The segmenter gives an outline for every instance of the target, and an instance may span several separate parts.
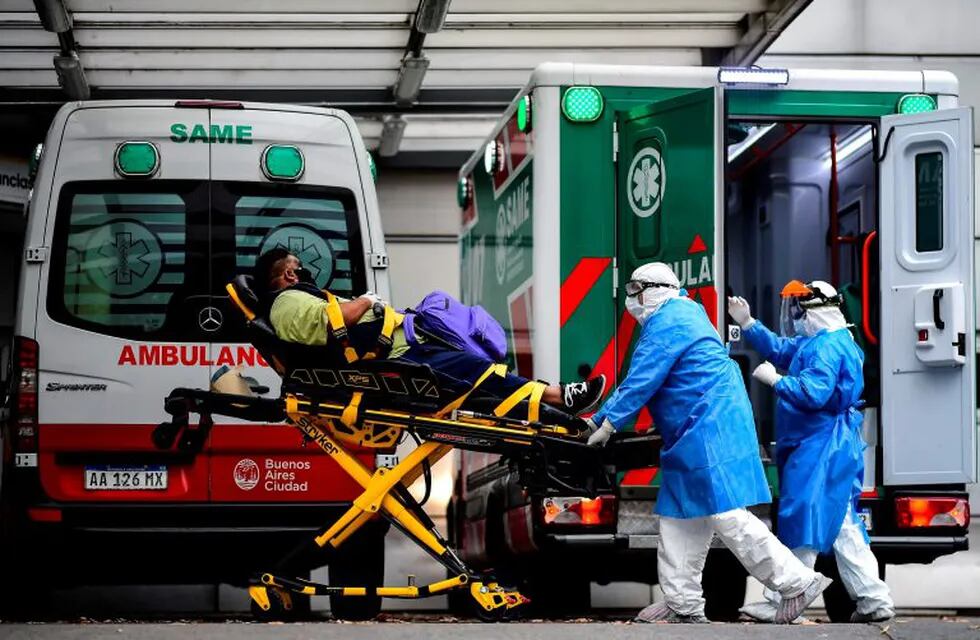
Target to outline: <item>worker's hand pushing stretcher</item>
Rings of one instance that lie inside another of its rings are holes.
[[[596,406],[604,390],[605,378],[567,385],[550,385],[509,374],[501,361],[505,343],[499,326],[480,308],[468,308],[440,292],[429,296],[414,310],[399,313],[372,294],[346,301],[313,285],[296,257],[278,248],[260,257],[251,277],[240,276],[227,287],[229,297],[245,316],[252,343],[283,379],[280,396],[276,399],[188,389],[174,389],[164,404],[172,420],[159,426],[154,435],[157,446],[194,452],[202,446],[215,414],[268,423],[286,420],[334,459],[364,490],[342,517],[299,546],[270,571],[255,574],[249,592],[260,609],[290,611],[294,596],[330,595],[416,598],[466,588],[480,617],[498,619],[527,601],[521,594],[469,569],[446,543],[407,488],[453,448],[502,454],[515,468],[522,484],[540,491],[590,496],[615,490],[615,471],[656,465],[659,450],[657,437],[617,437],[604,449],[586,446],[589,424],[575,416]],[[322,585],[282,574],[317,566],[369,521],[381,516],[400,529],[446,568],[448,579],[424,586]],[[391,452],[407,430],[419,439],[420,445],[396,466],[371,470],[346,450],[350,445]],[[201,415],[197,425],[189,419],[193,413]]]

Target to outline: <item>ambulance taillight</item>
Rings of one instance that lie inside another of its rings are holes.
[[[895,509],[898,528],[950,527],[965,528],[969,526],[970,518],[970,511],[968,499],[956,497],[925,497],[900,497],[895,499]]]
[[[31,339],[19,336],[15,339],[16,367],[14,373],[14,414],[12,422],[12,447],[15,467],[37,467],[38,397],[38,363],[39,347],[37,342]]]

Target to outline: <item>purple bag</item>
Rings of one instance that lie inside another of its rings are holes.
[[[503,327],[481,306],[467,306],[443,291],[434,291],[429,294],[413,309],[406,309],[403,326],[408,342],[413,344],[417,342],[417,331],[430,335],[457,350],[466,351],[495,362],[502,362],[506,357],[507,343]]]

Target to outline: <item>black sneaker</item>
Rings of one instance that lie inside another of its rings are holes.
[[[563,384],[563,401],[565,409],[568,413],[576,416],[594,409],[602,398],[606,383],[606,375],[601,375],[595,378],[582,382]]]

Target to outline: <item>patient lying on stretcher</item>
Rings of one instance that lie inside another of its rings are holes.
[[[318,346],[334,344],[349,358],[384,358],[428,365],[444,388],[464,392],[473,387],[494,362],[469,351],[454,348],[436,337],[415,331],[411,342],[406,336],[402,315],[395,312],[371,292],[351,300],[341,299],[317,287],[309,271],[303,268],[299,258],[278,247],[265,253],[257,260],[253,273],[255,288],[264,297],[270,323],[280,339],[290,342]],[[605,387],[605,375],[590,380],[576,383],[546,385],[540,401],[576,416],[592,410],[601,398]],[[486,376],[480,384],[481,391],[503,400],[525,385],[529,380],[513,374]]]

